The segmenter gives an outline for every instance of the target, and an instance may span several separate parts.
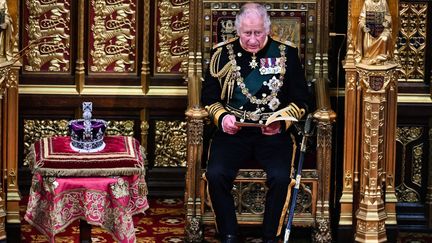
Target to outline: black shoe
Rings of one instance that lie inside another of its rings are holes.
[[[236,235],[225,235],[221,236],[221,243],[238,243],[238,239]]]

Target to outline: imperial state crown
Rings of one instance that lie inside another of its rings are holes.
[[[69,128],[71,139],[70,145],[73,150],[79,152],[97,152],[103,150],[105,146],[104,140],[104,136],[106,128],[107,123],[105,120],[97,119],[92,119],[92,102],[83,102],[82,106],[83,110],[83,119],[78,119],[69,121]]]

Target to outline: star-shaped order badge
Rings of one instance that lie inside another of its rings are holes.
[[[257,63],[255,53],[252,57],[252,59],[249,63],[249,65],[252,69],[256,69],[254,68],[258,67],[258,61]]]

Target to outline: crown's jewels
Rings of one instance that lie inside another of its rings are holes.
[[[106,121],[99,119],[91,119],[92,115],[92,102],[83,102],[83,119],[73,120],[69,121],[69,127],[71,139],[70,145],[73,150],[79,152],[96,152],[100,151],[104,149],[105,145],[104,141],[103,141],[107,123]]]

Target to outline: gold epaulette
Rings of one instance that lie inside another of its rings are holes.
[[[277,36],[272,36],[273,37],[271,38],[277,42],[281,43],[294,48],[298,48],[296,44],[291,41],[287,40],[282,40]]]
[[[217,43],[218,44],[213,45],[213,49],[215,49],[219,47],[223,46],[229,43],[233,42],[238,39],[238,37],[235,37],[231,38],[225,41]]]

